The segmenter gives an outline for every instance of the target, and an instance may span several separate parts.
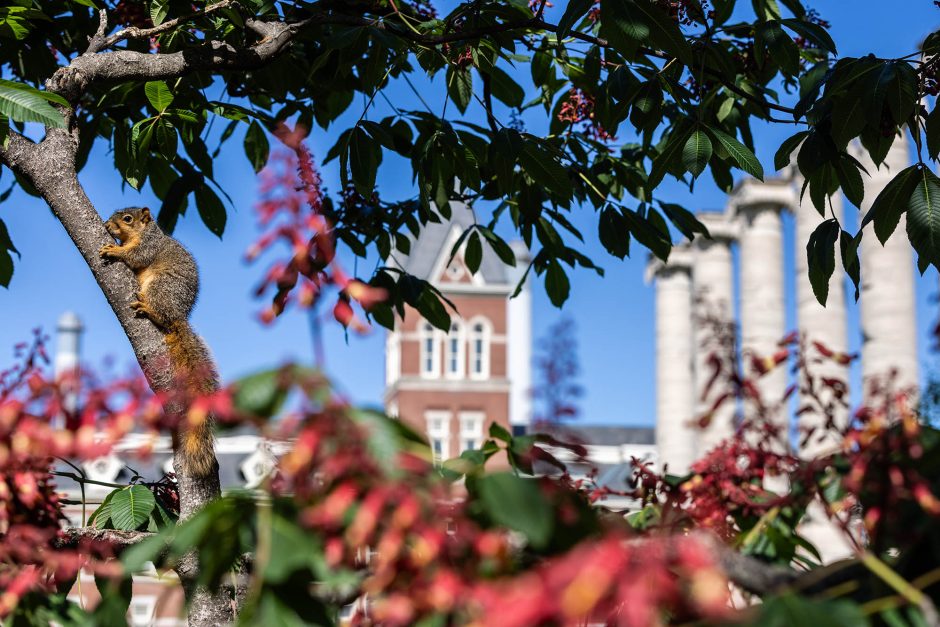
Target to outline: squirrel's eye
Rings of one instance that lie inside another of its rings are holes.
[[[133,217],[130,215],[124,215],[122,218],[123,222],[130,224],[133,220]]]

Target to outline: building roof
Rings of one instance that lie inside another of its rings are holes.
[[[442,256],[449,258],[451,248],[461,234],[476,222],[473,210],[465,203],[453,201],[449,204],[453,216],[450,221],[444,220],[437,223],[430,222],[424,225],[417,239],[411,237],[411,253],[406,257],[397,257],[404,271],[421,279],[435,281],[438,277],[432,275],[439,266],[439,262]],[[482,260],[478,273],[488,285],[500,285],[510,283],[506,268],[489,245],[484,244]]]
[[[655,445],[655,428],[650,426],[587,425],[583,424],[567,424],[563,425],[535,425],[531,431],[550,434],[562,441],[574,441],[580,444],[589,445],[605,445],[614,446],[626,444],[649,445]]]

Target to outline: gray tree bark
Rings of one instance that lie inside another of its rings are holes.
[[[107,264],[98,256],[101,245],[114,242],[106,231],[99,213],[87,196],[78,179],[76,161],[79,138],[70,109],[62,109],[70,130],[47,128],[45,138],[37,143],[11,130],[6,146],[0,146],[0,162],[32,184],[60,222],[83,257],[124,331],[152,389],[156,392],[169,390],[175,381],[162,333],[148,320],[136,317],[129,306],[136,297],[138,287],[132,272],[122,264]],[[91,84],[138,80],[153,80],[178,77],[195,70],[225,70],[257,67],[280,55],[303,24],[262,23],[250,20],[249,28],[263,36],[257,45],[239,49],[224,43],[211,41],[194,50],[169,54],[144,54],[128,51],[98,52],[104,47],[124,38],[123,31],[106,39],[107,19],[102,11],[100,26],[87,51],[56,72],[47,82],[47,89],[74,103]],[[199,567],[196,553],[192,552],[181,559],[175,568],[186,590],[190,626],[197,627],[228,624],[234,621],[237,610],[236,600],[230,589],[216,593],[194,586]],[[188,518],[210,501],[221,496],[218,472],[202,477],[177,472],[181,519]],[[181,412],[182,407],[164,407],[168,413]],[[175,468],[182,469],[186,466],[176,459]]]

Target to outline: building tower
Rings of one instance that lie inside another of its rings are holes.
[[[84,329],[81,319],[73,312],[67,311],[61,315],[57,323],[56,346],[53,365],[55,379],[61,384],[64,394],[63,402],[65,410],[71,412],[76,409],[77,401],[77,389],[81,350],[81,339]],[[57,428],[64,428],[63,420],[60,416],[53,425]]]
[[[457,312],[451,311],[451,328],[447,333],[435,328],[410,307],[387,336],[385,406],[390,415],[397,416],[418,432],[426,434],[438,461],[458,456],[462,451],[478,447],[488,435],[490,425],[495,423],[510,431],[513,425],[524,427],[530,421],[531,297],[525,288],[515,300],[509,298],[516,288],[521,274],[505,266],[485,242],[480,267],[475,274],[470,272],[464,260],[465,244],[451,257],[451,251],[465,230],[476,222],[473,212],[466,204],[452,202],[450,222],[427,223],[412,245],[409,256],[394,260],[405,272],[430,282],[457,307]],[[528,251],[516,245],[517,265],[524,269],[528,261]]]

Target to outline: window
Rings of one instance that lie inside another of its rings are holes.
[[[465,368],[465,343],[462,325],[458,322],[453,322],[446,340],[446,354],[445,367],[446,377],[455,379],[463,377]]]
[[[425,415],[427,426],[428,439],[431,446],[434,463],[439,464],[450,457],[450,425],[451,413],[444,411],[428,411]]]
[[[386,385],[390,385],[396,382],[400,378],[401,374],[400,370],[401,366],[400,342],[398,332],[391,332],[387,335],[386,344]]]
[[[421,376],[428,378],[435,378],[439,376],[440,353],[440,345],[439,336],[430,323],[425,322],[422,326],[420,334],[421,350]]]
[[[152,625],[154,621],[154,611],[156,607],[156,597],[152,596],[139,596],[135,595],[132,599],[129,607],[130,625],[137,627],[142,627]]]
[[[483,428],[485,416],[482,412],[461,412],[459,416],[460,426],[460,444],[461,452],[468,450],[477,449],[481,446],[483,439]]]
[[[490,326],[487,321],[480,319],[471,323],[470,332],[470,377],[476,379],[483,379],[488,378],[490,367]]]

